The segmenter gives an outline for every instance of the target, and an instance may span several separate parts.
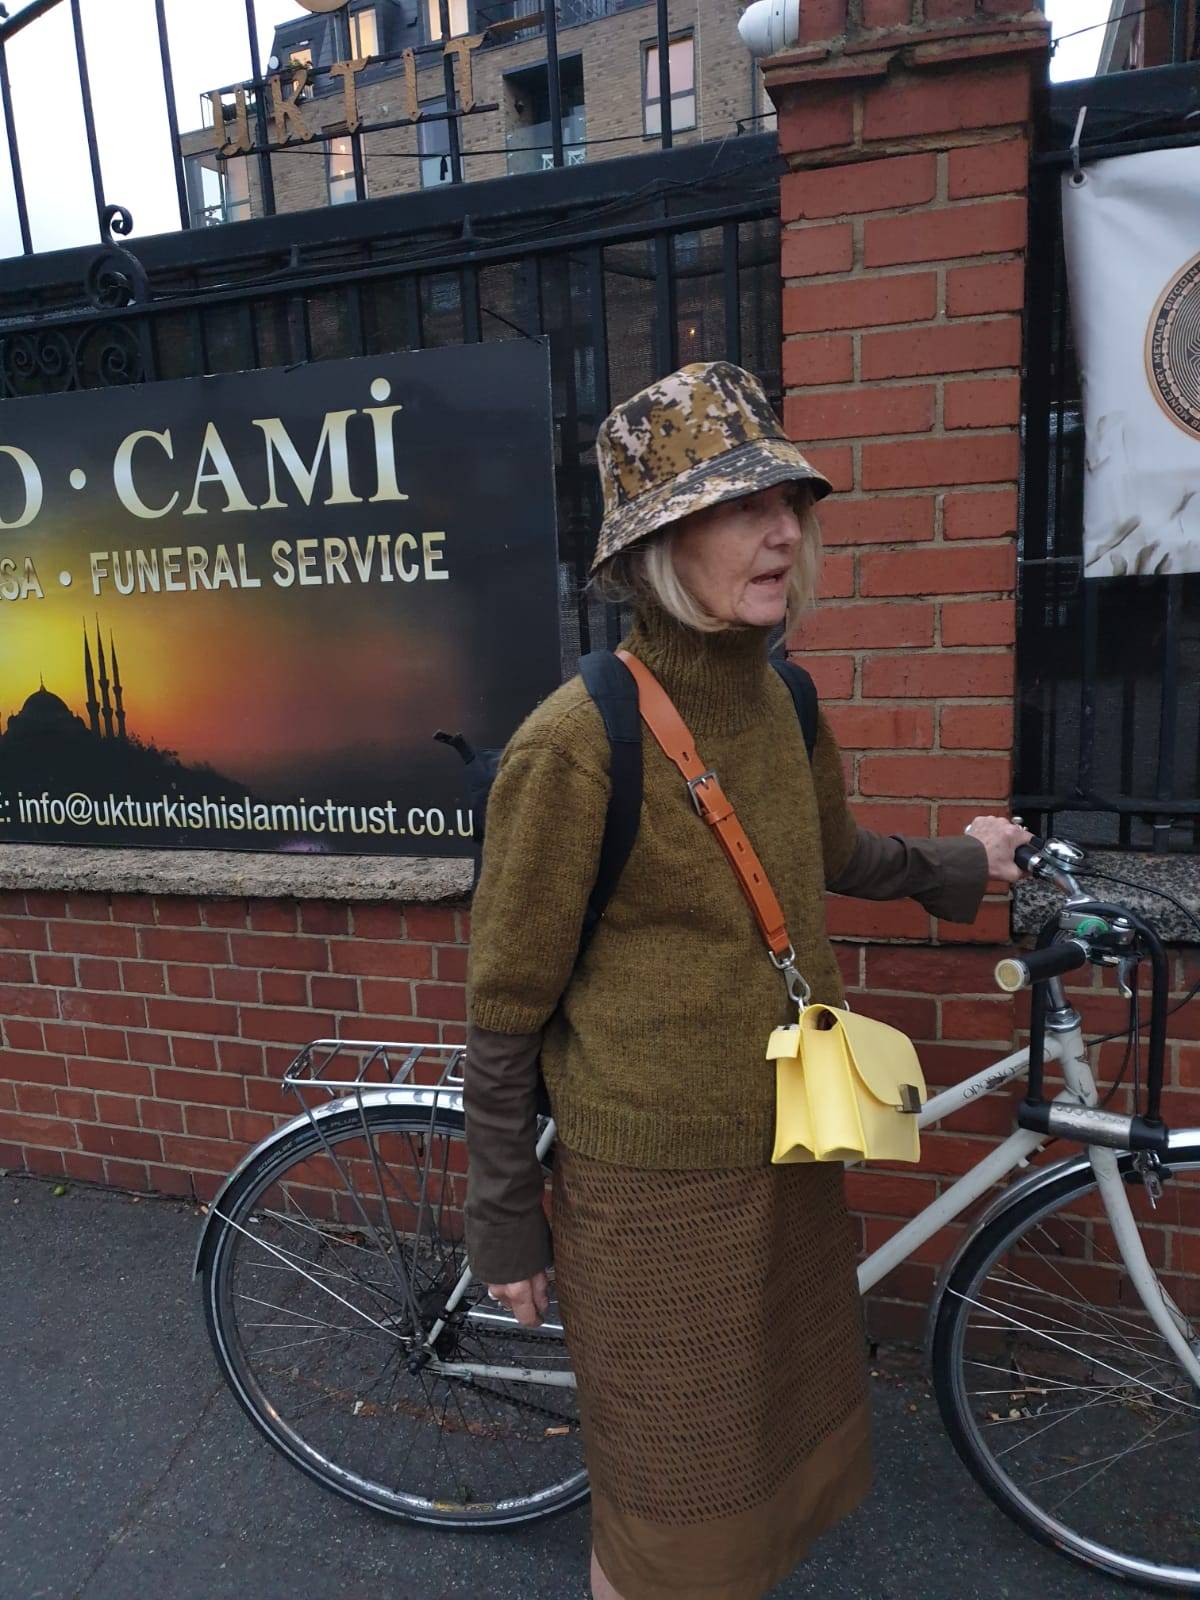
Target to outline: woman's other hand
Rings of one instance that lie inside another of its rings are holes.
[[[1015,882],[1023,875],[1014,860],[1015,849],[1030,841],[1033,835],[1019,823],[997,816],[978,816],[968,825],[965,832],[983,844],[987,853],[989,878],[1009,883]]]
[[[539,1326],[547,1313],[549,1305],[548,1275],[543,1270],[530,1279],[506,1284],[491,1284],[487,1286],[489,1295],[510,1310],[520,1324],[531,1327]]]

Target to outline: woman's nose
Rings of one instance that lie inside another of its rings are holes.
[[[799,519],[793,507],[787,504],[779,506],[771,521],[771,525],[768,535],[768,542],[775,547],[789,547],[799,543],[802,537],[802,531]]]

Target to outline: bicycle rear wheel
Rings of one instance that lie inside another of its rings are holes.
[[[1074,1168],[1006,1207],[973,1239],[949,1275],[936,1310],[932,1347],[933,1381],[943,1419],[960,1456],[993,1500],[1031,1534],[1090,1567],[1144,1587],[1170,1593],[1200,1593],[1200,1397],[1149,1317],[1129,1280],[1090,1168]],[[1125,1157],[1122,1169],[1138,1229],[1162,1288],[1200,1331],[1200,1148],[1199,1144],[1172,1153],[1163,1195],[1155,1210]]]
[[[474,1282],[449,1316],[445,1306],[466,1265],[462,1212],[465,1195],[466,1151],[461,1111],[368,1105],[317,1117],[319,1134],[309,1122],[251,1164],[220,1202],[219,1226],[202,1274],[206,1318],[219,1365],[242,1406],[273,1445],[323,1486],[353,1501],[406,1520],[468,1528],[501,1526],[549,1515],[587,1496],[576,1399],[556,1302],[542,1330],[524,1330]],[[420,1354],[429,1331],[444,1319],[432,1356]]]

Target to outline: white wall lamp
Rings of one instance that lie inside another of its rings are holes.
[[[792,47],[798,42],[800,26],[800,0],[754,0],[743,13],[738,23],[738,32],[743,44],[754,59],[770,56]]]

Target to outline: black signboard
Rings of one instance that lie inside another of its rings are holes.
[[[0,407],[0,841],[410,854],[465,854],[469,829],[459,761],[432,733],[463,730],[478,745],[498,744],[560,679],[549,352],[543,342],[516,340],[4,402]]]

